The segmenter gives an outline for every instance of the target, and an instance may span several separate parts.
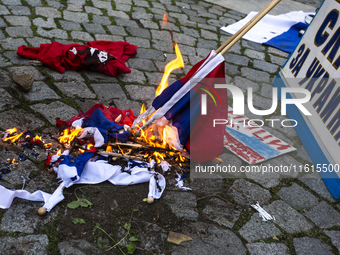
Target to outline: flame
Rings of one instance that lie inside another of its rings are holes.
[[[62,136],[58,138],[59,142],[62,143],[66,143],[70,144],[74,139],[74,138],[78,136],[78,135],[82,130],[82,128],[77,128],[73,129],[67,128],[62,132]]]
[[[9,141],[12,143],[16,142],[22,135],[25,131],[23,131],[22,133],[6,138],[2,139],[6,142]]]
[[[108,144],[106,150],[106,152],[113,152],[112,148],[113,147]]]
[[[160,95],[165,88],[168,87],[168,79],[172,71],[179,68],[183,68],[184,66],[184,62],[180,51],[178,46],[176,42],[172,44],[175,46],[175,51],[177,58],[168,63],[165,67],[165,70],[161,81],[156,91],[156,96]]]
[[[48,149],[49,148],[52,146],[52,143],[46,143],[48,144],[44,144],[44,148]]]
[[[7,129],[6,132],[10,134],[12,134],[17,131],[17,128],[15,127],[11,129]]]
[[[87,150],[89,150],[95,146],[91,143],[90,143],[88,144],[87,145]]]
[[[153,154],[155,157],[156,162],[159,164],[161,161],[162,160],[164,160],[164,156],[160,153],[158,152],[154,152]]]
[[[15,158],[13,158],[11,162],[11,164],[15,164]]]
[[[145,104],[143,102],[140,112],[140,114],[144,113],[146,110]]]
[[[57,151],[56,155],[60,156],[62,153],[62,149],[61,148]]]
[[[37,134],[33,139],[33,142],[40,141],[42,142],[41,137],[40,138]]]
[[[84,149],[79,148],[79,152],[82,153],[86,152],[85,151]]]

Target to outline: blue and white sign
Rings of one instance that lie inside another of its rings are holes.
[[[340,13],[340,1],[334,0],[325,0],[321,6],[317,14],[298,45],[274,81],[274,87],[303,88],[309,90],[311,94],[311,98],[309,102],[303,104],[306,109],[312,114],[309,116],[301,113],[295,105],[291,105],[287,107],[287,113],[290,118],[298,121],[296,128],[298,134],[313,161],[315,168],[321,175],[328,188],[335,199],[340,199],[340,91]],[[291,93],[291,98],[298,98],[302,96],[297,93]]]

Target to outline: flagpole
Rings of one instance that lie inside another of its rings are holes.
[[[219,53],[221,53],[222,56],[224,54],[239,40],[257,23],[271,10],[282,0],[274,0],[270,3],[256,15],[239,30],[225,42],[214,52]]]

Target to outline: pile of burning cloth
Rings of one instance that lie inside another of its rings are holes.
[[[148,163],[129,160],[127,167],[109,164],[110,156],[102,155],[96,155],[95,151],[107,142],[109,138],[113,138],[123,142],[132,134],[126,130],[132,125],[135,118],[131,110],[122,111],[113,107],[106,108],[103,104],[97,104],[84,114],[72,117],[69,121],[62,121],[57,119],[57,126],[63,129],[71,126],[74,128],[82,128],[82,132],[78,135],[79,139],[89,134],[93,136],[94,144],[93,148],[82,153],[76,158],[72,158],[69,154],[69,150],[64,151],[63,155],[52,155],[45,164],[51,164],[58,177],[62,181],[60,185],[52,195],[39,190],[33,193],[23,190],[9,190],[0,185],[0,208],[5,209],[10,207],[12,202],[15,197],[33,201],[43,201],[47,211],[49,211],[58,203],[64,199],[63,192],[63,188],[67,188],[75,184],[95,184],[108,181],[115,185],[128,185],[149,182],[149,192],[148,197],[153,197],[155,200],[160,198],[166,186],[165,178],[159,173],[154,171],[155,161]],[[163,172],[169,169],[169,165],[164,164]]]

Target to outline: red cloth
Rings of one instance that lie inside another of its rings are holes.
[[[115,76],[119,73],[131,73],[130,69],[126,67],[125,62],[131,57],[137,55],[137,46],[124,42],[98,41],[87,42],[86,46],[77,44],[76,43],[67,45],[56,42],[52,42],[51,44],[41,44],[40,47],[28,47],[23,45],[18,48],[17,54],[20,56],[32,59],[37,59],[61,73],[62,73],[67,69],[73,70],[86,69],[102,72],[110,76]]]
[[[106,118],[110,121],[115,121],[115,120],[119,115],[123,115],[119,122],[115,122],[118,124],[123,125],[127,125],[132,126],[133,123],[136,117],[136,116],[133,115],[133,111],[131,109],[122,111],[122,110],[115,108],[111,106],[107,107],[101,103],[97,103],[99,104],[96,104],[89,110],[84,114],[80,113],[78,117],[78,115],[73,116],[69,121],[65,121],[61,120],[58,118],[56,119],[57,127],[61,129],[67,128],[67,127],[71,126],[73,122],[79,119],[84,118],[90,118],[95,110],[98,109],[102,110]]]

